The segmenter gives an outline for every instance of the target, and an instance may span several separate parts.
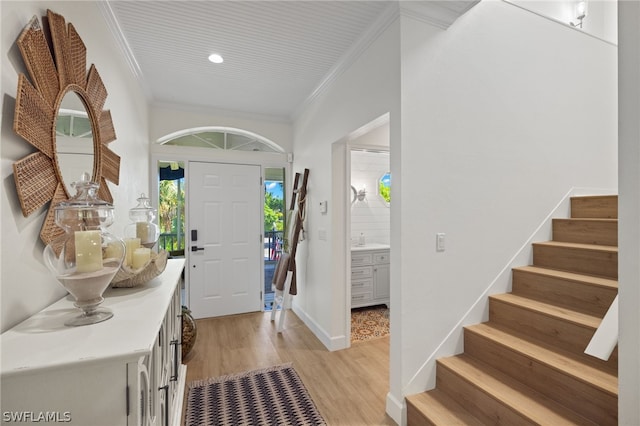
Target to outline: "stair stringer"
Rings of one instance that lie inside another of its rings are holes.
[[[480,295],[460,320],[450,331],[444,339],[430,355],[403,388],[402,396],[420,393],[435,388],[436,374],[436,359],[459,354],[464,351],[463,327],[488,321],[489,317],[489,306],[488,297],[492,294],[511,293],[511,270],[515,267],[532,264],[533,248],[532,243],[542,241],[552,240],[552,218],[569,218],[571,210],[571,197],[594,195],[607,195],[613,193],[617,193],[617,189],[588,188],[572,187],[562,198],[534,231],[528,239]],[[406,403],[401,409],[406,412]]]

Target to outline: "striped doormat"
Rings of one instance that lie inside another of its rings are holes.
[[[269,425],[326,425],[303,383],[291,364],[287,363],[269,368],[192,382],[188,386],[185,426],[219,425],[248,426]]]

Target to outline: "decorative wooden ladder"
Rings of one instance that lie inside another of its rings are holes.
[[[280,315],[277,326],[277,333],[282,332],[283,328],[287,302],[291,295],[290,294],[291,283],[295,268],[295,258],[298,244],[303,227],[303,221],[305,214],[305,208],[309,170],[305,168],[301,184],[300,181],[301,174],[296,172],[289,211],[295,214],[293,227],[293,231],[291,235],[285,235],[285,239],[290,237],[288,244],[284,248],[289,255],[288,269],[283,290],[275,290],[275,295],[272,304],[271,321],[275,321],[277,307],[280,306]]]

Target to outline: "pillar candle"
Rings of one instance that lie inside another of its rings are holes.
[[[137,222],[136,225],[136,237],[140,239],[143,244],[149,241],[149,226],[148,222]]]
[[[106,259],[110,259],[117,258],[121,257],[121,250],[122,252],[121,246],[115,243],[109,243],[106,248],[104,252],[104,258]]]
[[[145,266],[150,259],[150,248],[138,248],[133,252],[132,263],[132,269],[139,269]]]
[[[123,241],[125,241],[126,250],[125,257],[125,266],[132,266],[133,253],[136,249],[140,247],[140,238],[127,238]]]
[[[102,256],[101,235],[100,230],[92,230],[88,231],[77,231],[74,233],[75,241],[76,267],[78,273],[88,273],[98,271],[103,268]]]

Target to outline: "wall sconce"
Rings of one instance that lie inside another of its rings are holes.
[[[364,187],[358,191],[354,186],[351,186],[352,192],[353,193],[352,204],[355,203],[356,200],[361,202],[366,200],[366,186],[362,186]]]
[[[580,0],[575,3],[574,8],[574,16],[579,22],[570,22],[570,25],[574,27],[581,28],[583,27],[583,22],[584,18],[588,15],[588,5],[587,0]]]

